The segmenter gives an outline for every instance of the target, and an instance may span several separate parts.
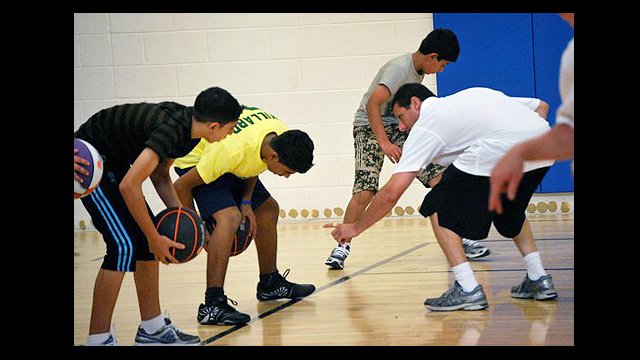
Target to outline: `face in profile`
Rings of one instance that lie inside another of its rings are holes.
[[[405,132],[410,131],[413,126],[419,117],[420,111],[421,102],[418,98],[414,96],[411,100],[409,108],[402,107],[397,104],[393,105],[393,113],[398,119],[398,127],[400,131]]]
[[[280,162],[276,154],[275,156],[271,156],[266,159],[267,166],[268,170],[275,174],[279,176],[283,176],[287,178],[296,172]]]

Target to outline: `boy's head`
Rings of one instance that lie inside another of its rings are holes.
[[[206,126],[206,136],[201,136],[210,142],[221,140],[232,132],[234,127],[238,120],[243,108],[235,98],[230,93],[223,89],[218,87],[212,87],[201,92],[196,98],[193,110],[193,117],[195,121]]]
[[[426,56],[426,59],[420,69],[423,74],[430,74],[442,72],[447,64],[450,62],[455,62],[459,56],[460,48],[457,36],[450,29],[433,29],[423,40],[418,50],[421,54]]]
[[[275,174],[289,178],[292,173],[306,173],[313,165],[313,156],[314,144],[308,134],[300,130],[288,130],[279,135],[275,136],[270,142],[270,146],[275,153],[275,156],[266,159],[268,169]]]
[[[401,86],[392,99],[392,105],[393,113],[398,119],[398,126],[401,132],[410,130],[416,122],[420,114],[422,102],[429,97],[435,97],[435,94],[422,84],[418,83],[409,83]]]

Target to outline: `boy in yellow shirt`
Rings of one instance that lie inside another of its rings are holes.
[[[285,279],[288,270],[284,272],[284,278],[278,271],[276,262],[277,250],[277,224],[279,213],[279,206],[258,178],[259,174],[267,170],[286,178],[295,173],[305,173],[312,167],[314,143],[304,131],[290,129],[276,116],[258,108],[245,106],[231,136],[221,141],[213,143],[202,141],[187,155],[174,161],[175,171],[181,176],[174,184],[181,202],[185,206],[194,208],[194,198],[201,215],[210,230],[215,222],[215,229],[209,237],[207,244],[207,289],[205,293],[205,302],[199,306],[197,318],[200,324],[215,325],[228,325],[243,324],[250,321],[250,316],[240,312],[227,303],[228,299],[223,288],[233,239],[238,227],[245,216],[250,220],[258,254],[260,280],[257,286],[257,299],[261,301],[286,298],[290,299],[306,297],[315,291],[315,285],[291,283]]]

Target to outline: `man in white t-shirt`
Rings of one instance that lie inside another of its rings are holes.
[[[422,215],[430,218],[434,233],[452,269],[456,281],[451,289],[438,298],[428,298],[425,302],[426,308],[433,311],[480,310],[488,307],[486,295],[476,279],[463,250],[461,238],[480,239],[487,237],[492,223],[503,237],[512,238],[523,256],[527,271],[523,282],[511,289],[511,296],[518,298],[550,299],[558,297],[551,278],[544,269],[524,213],[532,195],[554,161],[527,162],[524,166],[524,175],[516,200],[502,203],[506,211],[500,215],[490,212],[487,207],[490,172],[497,161],[515,144],[548,131],[549,125],[542,115],[546,115],[548,105],[539,99],[510,97],[498,91],[486,88],[470,88],[440,99],[421,84],[404,84],[393,98],[393,111],[399,121],[400,131],[411,131],[403,147],[403,154],[391,178],[379,192],[360,220],[353,224],[328,224],[324,227],[333,227],[332,235],[339,242],[357,236],[385,216],[392,208],[420,171],[433,162],[447,167],[440,182],[426,195],[420,209]]]

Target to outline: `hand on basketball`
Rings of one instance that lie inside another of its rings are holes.
[[[491,172],[490,181],[489,210],[494,211],[498,214],[503,214],[503,209],[500,194],[506,192],[509,200],[514,200],[516,196],[518,187],[523,176],[523,159],[518,156],[516,152],[508,152],[496,165]]]
[[[258,226],[256,226],[257,222],[257,220],[254,212],[250,205],[242,205],[241,208],[241,213],[248,218],[248,219],[251,225],[252,223],[251,232],[251,239],[255,239],[256,233],[257,235],[257,230]]]
[[[348,240],[359,235],[355,228],[354,224],[349,224],[337,223],[332,223],[322,225],[325,228],[335,228],[331,232],[331,234],[338,243],[343,244]]]
[[[179,262],[171,253],[171,248],[175,247],[179,249],[184,249],[185,245],[181,243],[172,241],[168,237],[159,234],[154,240],[149,240],[149,247],[150,251],[154,254],[156,259],[164,264],[174,263],[179,264]]]
[[[79,156],[75,155],[78,151],[78,149],[74,149],[74,179],[80,183],[82,183],[82,179],[75,172],[80,173],[86,176],[89,175],[89,171],[81,165],[89,166],[90,165],[89,161]]]

